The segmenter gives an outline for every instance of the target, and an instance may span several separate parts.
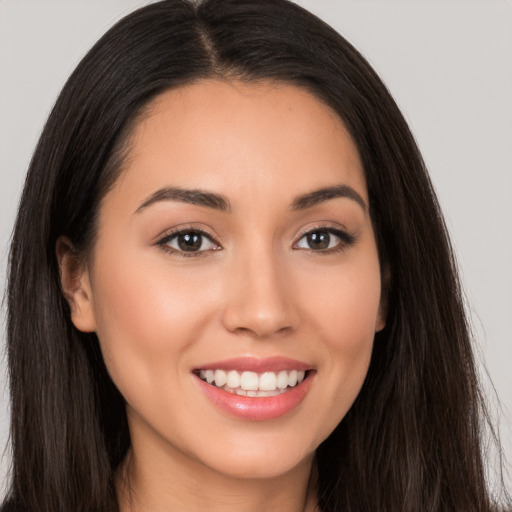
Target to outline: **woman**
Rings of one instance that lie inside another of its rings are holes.
[[[485,411],[478,387],[458,282],[442,217],[414,140],[390,95],[363,58],[341,37],[302,9],[285,1],[210,0],[196,5],[181,1],[159,2],[131,14],[107,33],[85,57],[67,83],[44,130],[30,168],[14,234],[11,254],[8,331],[12,402],[13,482],[6,510],[194,510],[204,507],[226,510],[491,510],[479,438]]]

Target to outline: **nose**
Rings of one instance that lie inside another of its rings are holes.
[[[244,333],[257,338],[269,337],[296,329],[299,319],[296,300],[297,296],[294,292],[292,282],[287,271],[285,262],[272,255],[271,251],[260,251],[256,254],[241,256],[236,264],[231,265],[227,278],[227,299],[223,313],[223,323],[226,329],[232,332]]]

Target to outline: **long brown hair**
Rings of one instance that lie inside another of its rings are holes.
[[[119,174],[130,129],[149,101],[161,92],[203,78],[282,81],[304,87],[332,107],[346,124],[361,155],[367,180],[371,211],[386,285],[387,327],[377,335],[367,379],[352,409],[316,453],[321,511],[490,511],[492,504],[487,488],[480,436],[488,419],[478,384],[459,282],[443,218],[417,146],[395,102],[368,63],[343,37],[310,13],[286,0],[168,0],[151,4],[127,16],[105,34],[80,63],[64,87],[44,129],[30,165],[16,223],[10,255],[8,294],[8,350],[12,412],[13,475],[8,502],[21,510],[47,512],[117,510],[113,477],[130,444],[123,399],[106,372],[95,334],[83,334],[73,327],[67,302],[61,293],[55,251],[56,239],[63,234],[82,252],[93,245],[99,202]]]

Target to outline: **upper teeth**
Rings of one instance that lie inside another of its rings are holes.
[[[235,370],[226,371],[219,369],[215,370],[201,370],[199,373],[200,378],[211,384],[213,384],[218,387],[227,387],[233,389],[240,388],[246,391],[266,391],[283,390],[289,387],[293,387],[303,381],[305,376],[305,371],[297,370],[274,372],[265,372],[260,374],[249,371],[239,372]]]

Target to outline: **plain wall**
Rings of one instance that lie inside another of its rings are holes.
[[[512,312],[512,3],[507,0],[432,0],[425,2],[414,0],[306,0],[298,2],[324,19],[344,35],[362,52],[381,75],[408,119],[429,168],[447,219],[459,260],[478,346],[477,357],[485,363],[505,411],[499,418],[505,452],[512,459],[512,435],[510,425],[512,406],[512,342],[510,331]],[[4,289],[8,244],[25,172],[44,122],[65,80],[82,56],[113,22],[145,2],[133,0],[0,0],[0,290]],[[9,414],[5,355],[5,306],[0,331],[0,456],[7,441]],[[0,498],[9,462],[9,450],[0,461]],[[491,404],[496,415],[496,401],[493,397]]]

